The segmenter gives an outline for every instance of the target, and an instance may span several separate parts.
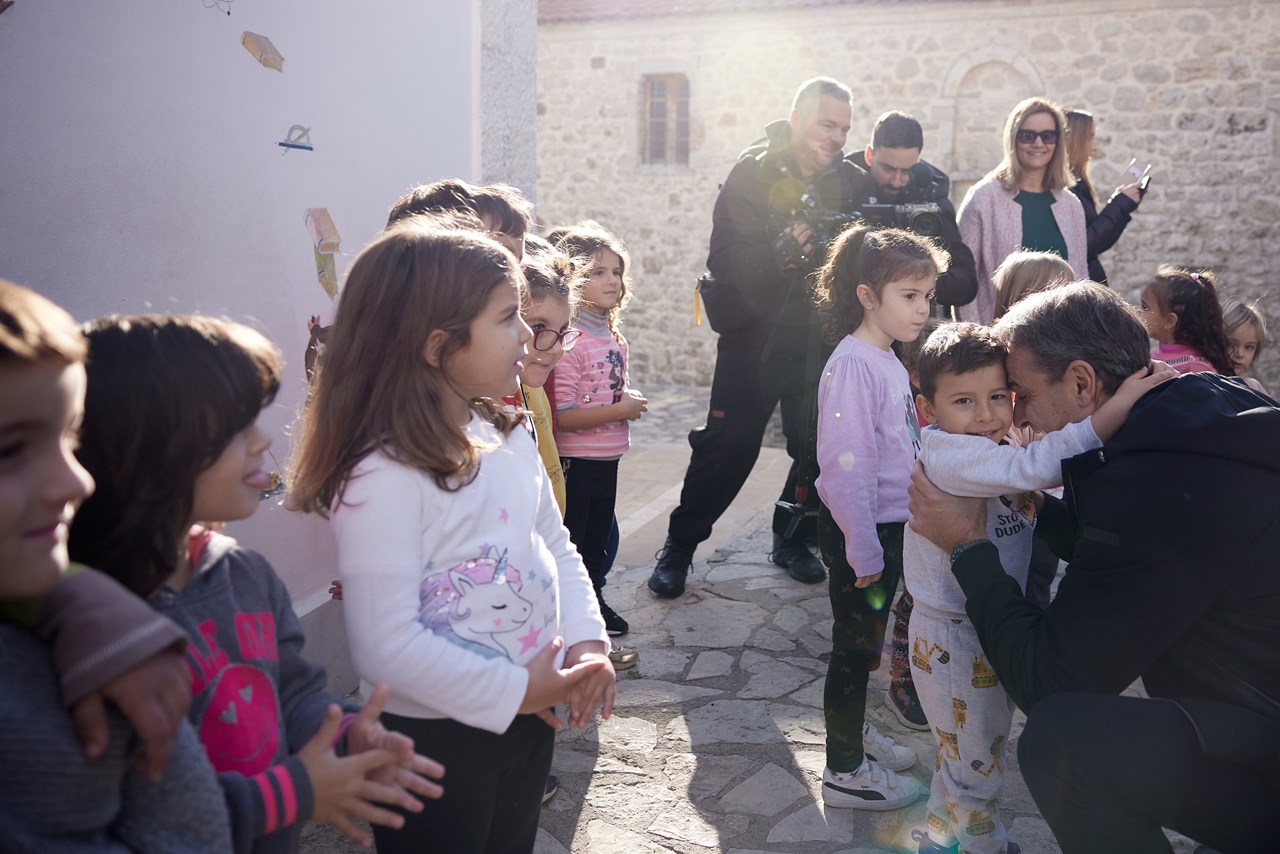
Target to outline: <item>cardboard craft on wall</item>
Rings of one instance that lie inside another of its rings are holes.
[[[283,72],[284,58],[268,37],[247,31],[242,34],[241,43],[251,55],[255,57],[263,66]]]

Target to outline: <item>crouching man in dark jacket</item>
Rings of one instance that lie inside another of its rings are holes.
[[[1280,793],[1280,488],[1280,409],[1274,401],[1233,378],[1194,372],[1161,384],[1137,401],[1122,429],[1100,449],[1063,462],[1064,500],[1044,497],[1035,529],[1070,565],[1047,611],[1026,600],[985,537],[984,501],[942,494],[918,468],[911,487],[912,528],[951,553],[952,570],[968,599],[966,608],[992,666],[1015,702],[1029,714],[1017,753],[1028,787],[1066,854],[1169,852],[1161,827],[1171,828],[1223,852],[1268,850]],[[1091,415],[1129,374],[1148,364],[1147,335],[1131,307],[1102,285],[1077,283],[1025,298],[994,326],[1008,349],[1008,380],[1016,397],[1014,424],[1050,432]],[[1150,699],[1119,694],[1140,677]]]

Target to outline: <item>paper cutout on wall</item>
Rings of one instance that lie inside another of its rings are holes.
[[[333,253],[337,251],[340,245],[340,237],[331,216],[326,208],[312,208],[305,211],[304,220],[310,234],[313,246],[318,281],[331,299],[335,299],[337,292],[336,266]]]
[[[330,299],[335,299],[337,292],[337,284],[336,267],[332,253],[321,253],[316,249],[315,254],[315,261],[318,281]]]
[[[283,68],[284,58],[268,37],[247,31],[242,34],[242,44],[251,55],[264,66],[282,72]]]
[[[326,208],[312,208],[305,211],[304,219],[312,238],[313,244],[319,253],[332,253],[338,250],[340,243],[340,237],[330,214]]]
[[[286,155],[290,149],[312,151],[314,147],[310,144],[309,135],[310,129],[303,126],[295,124],[288,131],[285,136],[285,139],[276,144],[286,149]]]

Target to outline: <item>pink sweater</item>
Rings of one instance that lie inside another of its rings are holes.
[[[884,569],[883,553],[874,527],[880,523],[905,522],[908,517],[907,489],[910,472],[919,448],[920,432],[907,372],[892,351],[880,349],[850,336],[843,338],[828,361],[819,383],[817,450],[820,474],[814,486],[845,536],[847,561],[859,577],[874,575]]]
[[[1017,190],[1007,190],[998,180],[988,176],[970,188],[958,210],[958,225],[963,242],[973,253],[979,281],[978,294],[974,301],[959,310],[961,319],[988,325],[992,322],[995,305],[995,289],[992,277],[997,267],[1012,253],[1022,248],[1022,207],[1014,200]],[[1065,190],[1054,191],[1053,215],[1066,244],[1068,253],[1067,261],[1078,279],[1088,279],[1086,226],[1083,207],[1074,194]]]
[[[1194,348],[1188,345],[1171,343],[1159,345],[1151,354],[1153,359],[1165,362],[1180,373],[1199,372],[1206,372],[1217,373],[1216,369]]]
[[[573,408],[590,408],[610,405],[620,400],[627,387],[627,342],[621,335],[605,337],[584,332],[572,350],[565,353],[555,369],[555,405],[557,413]],[[560,456],[602,460],[619,459],[629,448],[629,422],[620,420],[579,431],[559,430],[555,436]]]

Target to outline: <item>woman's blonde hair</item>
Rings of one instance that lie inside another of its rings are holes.
[[[1074,281],[1077,277],[1068,262],[1057,254],[1045,252],[1017,251],[1006,257],[993,274],[993,282],[996,292],[994,319],[998,319],[1014,304],[1031,294]]]
[[[479,449],[447,414],[446,403],[452,393],[448,376],[449,360],[470,341],[470,325],[486,306],[495,288],[513,285],[521,275],[513,256],[495,241],[473,232],[446,227],[428,217],[413,216],[393,225],[360,253],[349,270],[325,352],[309,392],[288,480],[293,508],[325,516],[342,498],[344,487],[358,463],[375,450],[430,475],[441,489],[455,491],[473,480],[480,463]],[[517,421],[494,401],[484,398],[469,402],[472,409],[506,435]],[[449,333],[434,367],[423,357],[427,338],[435,329]]]
[[[1095,122],[1091,113],[1081,110],[1067,110],[1065,114],[1066,122],[1066,137],[1065,141],[1067,152],[1068,167],[1077,180],[1083,181],[1095,205],[1099,202],[1091,180],[1089,169],[1095,133]]]
[[[1053,117],[1059,137],[1050,161],[1046,169],[1042,191],[1054,192],[1067,188],[1071,183],[1064,138],[1066,121],[1061,108],[1050,100],[1040,97],[1032,97],[1020,102],[1010,113],[1004,129],[1004,156],[1002,161],[990,175],[1010,190],[1018,190],[1024,172],[1017,156],[1017,134],[1026,118],[1038,113],[1047,113]]]

